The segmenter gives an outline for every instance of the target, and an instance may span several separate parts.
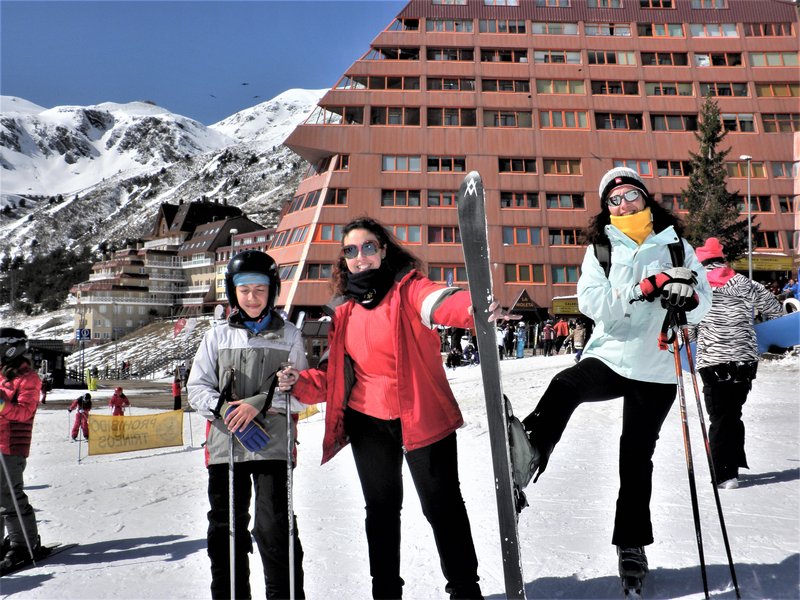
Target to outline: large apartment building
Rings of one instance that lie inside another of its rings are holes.
[[[748,162],[738,158],[751,155],[751,210],[760,230],[753,246],[757,257],[766,252],[772,261],[755,264],[758,276],[787,275],[797,251],[800,138],[800,70],[798,66],[798,19],[795,6],[781,0],[412,0],[368,46],[365,32],[365,51],[322,98],[317,109],[284,143],[313,166],[284,210],[268,251],[282,267],[285,278],[279,302],[292,315],[303,309],[312,318],[329,298],[328,278],[338,250],[341,226],[357,215],[372,215],[384,223],[425,262],[432,279],[466,285],[454,199],[465,172],[479,170],[485,183],[495,293],[506,307],[521,297],[533,313],[570,312],[566,306],[554,307],[554,300],[574,294],[584,251],[578,234],[599,207],[597,187],[603,173],[617,164],[636,168],[658,200],[681,214],[681,192],[688,185],[689,153],[699,148],[695,136],[700,108],[708,94],[718,103],[727,131],[729,190],[740,195],[745,215]]]

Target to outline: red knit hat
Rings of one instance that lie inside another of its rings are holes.
[[[724,247],[716,237],[710,237],[705,241],[704,245],[696,249],[696,256],[701,263],[707,260],[715,258],[719,258],[724,260]]]

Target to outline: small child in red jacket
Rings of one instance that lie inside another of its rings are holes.
[[[77,412],[71,434],[73,441],[77,440],[79,428],[82,430],[84,438],[88,441],[89,437],[88,419],[89,413],[92,407],[91,397],[90,393],[86,393],[72,402],[68,410],[70,413],[77,408]]]
[[[122,387],[117,387],[108,404],[112,409],[112,416],[123,416],[125,408],[130,406],[130,401],[124,393]]]

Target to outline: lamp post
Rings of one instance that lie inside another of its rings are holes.
[[[752,156],[742,154],[739,159],[747,162],[747,218],[748,252],[748,276],[751,281],[753,277],[752,258],[752,240],[751,217],[751,190],[750,185]]]

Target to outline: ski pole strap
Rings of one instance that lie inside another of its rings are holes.
[[[225,374],[229,374],[221,390],[216,407],[210,411],[217,418],[222,418],[221,411],[223,405],[233,400],[233,395],[234,369],[232,368]],[[225,379],[224,375],[222,379]]]
[[[659,335],[658,342],[658,346],[660,350],[668,350],[675,340],[677,336],[677,329],[687,324],[685,311],[677,307],[670,306],[667,310]]]

